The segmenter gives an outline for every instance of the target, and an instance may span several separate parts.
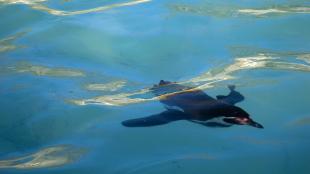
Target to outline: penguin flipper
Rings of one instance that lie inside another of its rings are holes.
[[[241,93],[235,90],[235,86],[233,85],[229,85],[228,88],[230,89],[230,93],[227,96],[221,95],[216,96],[217,100],[219,100],[229,104],[233,105],[244,100],[245,98]]]
[[[173,109],[168,109],[170,110],[167,110],[158,114],[151,115],[151,116],[133,119],[123,121],[122,124],[123,126],[128,127],[147,127],[161,125],[166,124],[173,121],[182,120],[186,119],[187,117],[185,113],[181,111]]]

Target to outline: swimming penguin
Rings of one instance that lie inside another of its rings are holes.
[[[244,100],[244,96],[235,90],[235,86],[232,85],[228,86],[230,92],[227,96],[221,95],[216,96],[216,99],[211,97],[201,90],[185,86],[172,82],[161,80],[158,85],[154,85],[151,90],[155,95],[159,97],[160,102],[164,104],[166,108],[166,110],[160,113],[145,117],[127,120],[122,122],[122,125],[129,127],[144,127],[162,125],[173,121],[186,120],[206,126],[211,127],[229,127],[233,125],[247,125],[262,129],[264,127],[250,118],[248,113],[241,108],[235,105],[235,104]]]

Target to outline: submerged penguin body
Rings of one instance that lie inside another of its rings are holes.
[[[227,96],[221,95],[217,96],[217,99],[211,97],[201,90],[196,89],[167,81],[161,80],[158,85],[154,85],[151,89],[155,96],[159,97],[160,102],[166,106],[166,110],[158,114],[156,114],[146,117],[139,118],[123,121],[122,124],[127,127],[145,127],[161,125],[180,120],[186,120],[206,126],[211,127],[228,127],[232,125],[248,125],[259,128],[263,128],[263,126],[255,122],[250,118],[248,113],[239,107],[235,106],[236,103],[240,102],[245,99],[240,93],[236,91],[234,86],[229,86],[230,92]]]

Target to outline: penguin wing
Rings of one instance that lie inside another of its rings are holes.
[[[173,109],[169,109],[165,111],[158,114],[151,115],[151,116],[133,119],[123,121],[122,124],[123,126],[130,127],[147,127],[161,125],[166,124],[173,121],[188,119],[187,114],[181,111]]]
[[[235,90],[235,86],[228,86],[229,90],[230,88],[230,92],[227,96],[221,95],[216,96],[217,100],[233,105],[244,100],[245,98],[240,92],[236,91]]]

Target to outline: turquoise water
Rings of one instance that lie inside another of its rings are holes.
[[[0,0],[0,174],[25,173],[70,173],[81,174],[118,173],[123,174],[144,173],[252,173],[291,173],[308,174],[310,157],[310,113],[309,109],[310,97],[310,3],[306,1],[290,0],[231,1],[191,0],[173,1],[155,0],[91,0]],[[252,118],[265,126],[264,130],[246,126],[235,126],[228,128],[209,128],[186,121],[179,121],[157,127],[135,128],[123,127],[120,123],[125,120],[154,114],[162,111],[164,107],[148,90],[153,84],[158,83],[161,79],[173,81],[202,89],[211,96],[229,93],[226,85],[234,84],[245,97],[244,101],[237,104],[250,113]]]

